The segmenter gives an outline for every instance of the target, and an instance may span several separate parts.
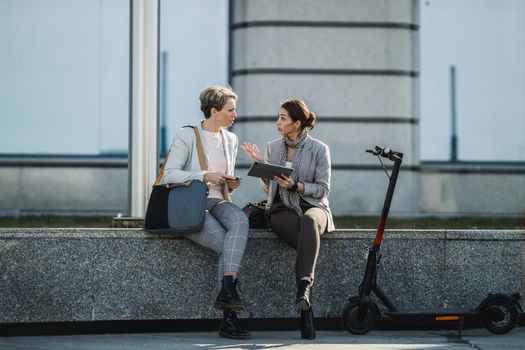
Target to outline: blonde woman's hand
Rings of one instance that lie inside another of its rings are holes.
[[[263,162],[263,161],[260,155],[260,152],[256,144],[251,144],[247,142],[244,142],[241,147],[248,156],[252,159],[259,162]]]
[[[223,185],[227,179],[227,177],[225,174],[217,172],[207,172],[204,176],[204,182],[209,183],[216,185]]]
[[[238,188],[240,186],[242,178],[238,176],[230,176],[226,178],[226,180],[228,187],[230,190],[234,190]]]

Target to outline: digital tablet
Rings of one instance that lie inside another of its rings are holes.
[[[254,162],[250,168],[248,172],[248,176],[263,178],[272,180],[275,176],[279,176],[283,174],[289,177],[293,170],[294,169],[290,168],[271,164],[264,163]]]

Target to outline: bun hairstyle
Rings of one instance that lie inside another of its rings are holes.
[[[211,114],[211,109],[214,108],[220,111],[228,101],[230,99],[237,100],[238,97],[232,89],[228,87],[216,86],[212,86],[205,88],[201,93],[199,97],[201,104],[201,109],[206,119],[210,118]]]
[[[308,131],[313,129],[316,121],[316,117],[315,113],[311,111],[304,101],[302,99],[294,98],[286,101],[281,104],[281,108],[284,108],[288,113],[290,117],[294,122],[299,120],[301,123],[301,131],[306,130]]]

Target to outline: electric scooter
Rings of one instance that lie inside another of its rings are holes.
[[[342,320],[346,329],[353,334],[364,334],[373,328],[382,316],[382,312],[371,296],[372,291],[388,310],[383,312],[384,316],[393,320],[428,322],[436,323],[441,322],[457,322],[460,337],[464,322],[482,322],[485,328],[496,334],[504,334],[513,329],[518,319],[518,309],[523,311],[519,302],[521,296],[518,292],[510,296],[505,294],[489,294],[474,310],[400,311],[386,293],[377,283],[377,278],[381,257],[380,249],[390,207],[403,157],[403,153],[378,146],[373,150],[365,150],[378,158],[389,179],[389,183],[379,223],[373,244],[368,248],[366,268],[362,282],[359,288],[359,295],[350,297],[347,302],[342,313]],[[385,158],[393,162],[393,168],[390,175],[386,169],[381,158]]]

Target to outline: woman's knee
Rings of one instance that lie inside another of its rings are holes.
[[[305,213],[301,218],[301,223],[302,227],[315,229],[314,230],[319,233],[324,230],[323,228],[326,224],[326,220],[324,212],[320,209],[314,208],[305,212]]]
[[[241,208],[238,207],[232,203],[227,202],[223,202],[216,206],[212,212],[212,214],[222,225],[228,229],[234,226],[239,226],[244,231],[248,232],[249,227],[249,223],[248,218]]]
[[[310,232],[316,232],[317,230],[318,224],[316,218],[310,215],[306,214],[301,217],[301,227],[303,232],[307,231]]]
[[[307,246],[318,246],[320,237],[320,227],[316,219],[305,215],[301,218],[301,228],[299,236],[300,236],[299,241],[303,242],[303,244],[307,244]]]
[[[196,243],[217,253],[221,253],[225,238],[226,230],[222,226],[210,213],[206,213],[203,227],[200,232],[190,234],[186,235],[186,238]]]

